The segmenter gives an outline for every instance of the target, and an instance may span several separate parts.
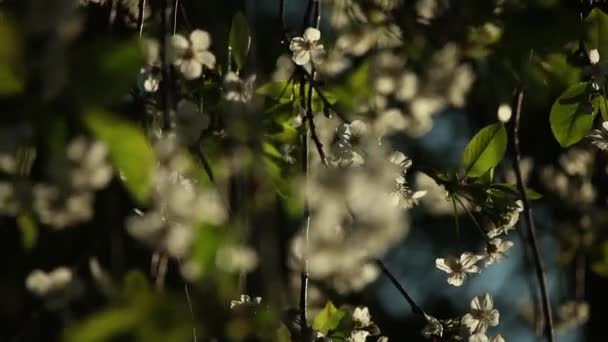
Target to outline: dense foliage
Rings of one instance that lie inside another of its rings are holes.
[[[608,145],[608,17],[603,2],[544,0],[309,0],[305,1],[83,0],[0,0],[0,229],[7,276],[0,279],[0,319],[9,323],[0,333],[2,341],[314,341],[470,341],[596,340],[586,324],[599,312],[589,279],[602,286],[608,273],[607,207]],[[389,315],[397,307],[411,309],[411,316]],[[489,285],[492,279],[503,279],[505,286]],[[391,285],[387,298],[381,284]],[[525,283],[525,293],[514,284]]]

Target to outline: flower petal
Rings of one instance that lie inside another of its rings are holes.
[[[321,37],[321,33],[318,29],[311,27],[310,27],[306,29],[303,36],[306,41],[313,42],[313,43],[319,41]]]
[[[476,333],[478,334],[471,335],[468,340],[470,342],[488,342],[488,338],[485,334],[481,333]]]
[[[182,64],[179,67],[179,69],[182,74],[186,79],[191,80],[195,79],[201,76],[202,72],[202,65],[198,61],[191,59],[189,60],[184,60]]]
[[[435,261],[436,264],[436,268],[449,274],[452,274],[453,272],[452,268],[450,267],[444,258],[439,258]]]
[[[306,47],[306,42],[303,38],[299,37],[296,37],[292,39],[290,43],[290,50],[293,52],[299,51],[305,49]]]
[[[294,51],[293,60],[297,65],[305,65],[309,63],[311,58],[310,52],[305,49],[303,49],[298,51]]]
[[[170,56],[170,60],[173,62],[178,59],[182,57],[186,52],[189,49],[190,45],[188,41],[184,36],[177,34],[170,38],[169,52]]]
[[[206,66],[207,68],[212,69],[215,67],[216,62],[216,58],[211,52],[207,51],[198,51],[200,52],[195,52],[195,57],[198,62]]]
[[[465,278],[466,278],[466,274],[465,273],[457,272],[453,274],[448,278],[448,283],[456,287],[460,287],[463,283]]]
[[[211,43],[211,39],[209,33],[205,31],[196,29],[198,30],[196,30],[192,31],[190,35],[190,41],[192,45],[193,50],[198,51],[202,51],[206,50],[210,47]]]

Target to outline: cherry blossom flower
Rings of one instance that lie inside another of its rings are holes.
[[[363,328],[368,326],[372,323],[371,318],[371,316],[367,307],[356,307],[353,312],[352,317],[354,322],[357,327]]]
[[[321,37],[321,33],[317,28],[310,27],[305,30],[303,37],[296,37],[291,40],[290,49],[293,53],[292,59],[295,64],[303,66],[308,64],[312,61],[313,64],[321,64],[326,54],[323,45],[318,43]]]
[[[471,335],[468,340],[470,342],[505,342],[504,338],[500,335],[500,334],[490,338],[485,334],[483,333],[476,333],[478,334]]]
[[[497,309],[494,309],[493,300],[487,292],[484,296],[478,296],[473,299],[471,303],[471,312],[466,314],[462,318],[461,323],[468,328],[472,334],[483,333],[484,335],[487,330],[488,326],[494,326],[498,325],[499,319],[499,313]]]
[[[348,337],[346,341],[349,342],[365,342],[367,337],[371,334],[368,331],[364,330],[358,330],[353,332],[352,332],[350,336]]]
[[[440,270],[450,274],[448,278],[448,283],[457,287],[461,286],[469,273],[479,273],[480,269],[477,265],[478,262],[483,259],[483,256],[477,255],[470,253],[464,253],[458,258],[451,256],[436,259],[436,267]]]
[[[494,264],[500,261],[506,257],[506,252],[513,246],[513,242],[507,240],[503,240],[499,238],[496,238],[489,241],[486,247],[486,257],[484,260],[484,264],[486,267],[490,265]]]
[[[427,323],[423,329],[422,331],[422,335],[427,339],[431,337],[432,336],[442,337],[443,335],[443,326],[439,320],[425,313],[425,317],[427,321]]]
[[[189,80],[195,79],[200,77],[202,73],[202,69],[203,65],[210,69],[215,68],[216,59],[214,55],[208,50],[211,44],[211,40],[210,36],[206,31],[200,30],[193,30],[188,39],[180,34],[175,35],[171,37],[170,44],[171,61],[179,70],[184,77]]]
[[[256,75],[252,75],[245,79],[241,79],[237,74],[233,72],[228,72],[224,79],[225,92],[226,91],[225,97],[227,101],[238,102],[246,103],[250,101],[253,95],[254,91],[254,84],[256,79]]]

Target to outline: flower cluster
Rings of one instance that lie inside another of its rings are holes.
[[[0,182],[0,211],[13,215],[29,210],[33,211],[41,222],[54,228],[60,229],[87,221],[93,216],[93,206],[96,191],[105,187],[110,181],[113,176],[113,170],[108,161],[108,149],[101,141],[93,141],[84,137],[76,137],[67,147],[65,158],[55,161],[51,168],[51,182],[45,182],[30,184],[24,180],[12,182]],[[12,157],[4,157],[3,167],[4,171],[10,171],[13,167]]]
[[[486,335],[489,327],[493,327],[498,325],[500,316],[498,310],[494,308],[494,301],[487,292],[485,295],[476,297],[472,300],[470,305],[471,311],[460,318],[440,320],[429,315],[425,315],[427,323],[421,333],[427,338],[438,337],[447,340],[461,341],[466,339],[470,342],[504,342],[503,336],[499,335],[492,337]]]
[[[185,261],[189,260],[192,244],[198,229],[211,229],[224,223],[227,218],[227,213],[221,198],[215,189],[201,187],[198,183],[195,173],[194,165],[187,155],[180,153],[179,146],[174,136],[169,136],[157,142],[155,148],[159,164],[155,171],[154,186],[154,191],[152,195],[152,205],[145,211],[136,210],[136,215],[130,216],[127,220],[127,230],[132,236],[156,249],[167,253],[171,256]],[[190,263],[186,263],[188,269],[193,271],[197,268]]]
[[[512,241],[495,238],[488,241],[486,246],[484,255],[477,255],[470,253],[464,253],[458,258],[451,256],[436,259],[435,265],[440,270],[449,275],[447,282],[451,285],[458,287],[462,285],[467,277],[471,274],[479,273],[481,270],[478,263],[482,262],[485,267],[495,264],[504,259],[508,250],[514,245]]]

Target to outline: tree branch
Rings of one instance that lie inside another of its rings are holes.
[[[408,293],[403,285],[401,285],[394,275],[387,269],[383,262],[379,259],[375,259],[374,262],[379,266],[383,273],[392,283],[403,296],[411,307],[413,313],[427,317],[424,311],[413,299]]]
[[[516,109],[513,121],[512,130],[512,138],[513,166],[515,173],[517,185],[524,207],[524,215],[527,228],[528,228],[527,241],[533,251],[535,271],[540,290],[544,319],[544,332],[545,336],[549,342],[554,342],[555,340],[553,323],[549,298],[546,282],[544,269],[540,251],[538,246],[534,221],[533,216],[520,167],[521,153],[519,142],[519,126],[524,94],[523,87],[517,92],[516,105]]]

